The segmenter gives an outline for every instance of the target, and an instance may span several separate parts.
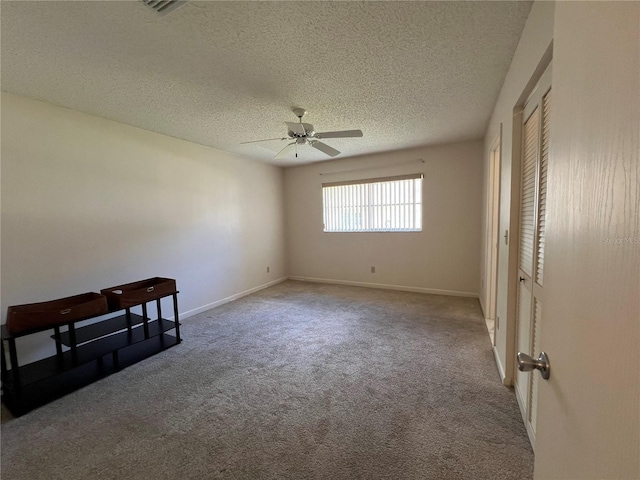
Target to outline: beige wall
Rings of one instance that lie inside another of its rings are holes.
[[[18,96],[2,93],[2,321],[9,305],[43,301],[100,289],[153,276],[165,276],[177,279],[180,310],[184,316],[210,307],[225,299],[286,276],[285,266],[282,170],[202,146]],[[51,340],[22,348],[24,362],[43,345],[51,346]]]
[[[486,270],[486,218],[487,192],[490,150],[502,127],[500,216],[499,223],[499,250],[497,308],[497,316],[500,320],[496,333],[496,344],[495,353],[501,375],[505,383],[511,384],[514,364],[513,340],[515,332],[515,285],[509,285],[509,272],[517,268],[517,243],[518,225],[517,208],[512,213],[512,202],[517,202],[519,195],[519,163],[514,163],[513,159],[518,160],[520,146],[518,142],[513,142],[513,138],[519,138],[516,117],[514,126],[514,108],[526,99],[526,92],[535,86],[529,83],[544,60],[545,54],[549,54],[553,35],[555,3],[551,2],[536,2],[533,6],[500,93],[484,139],[484,188],[483,199],[481,256],[482,260],[479,279],[484,279]],[[509,231],[509,245],[506,245],[503,237],[505,230]],[[480,296],[485,297],[484,288],[481,288]]]
[[[291,276],[348,283],[382,285],[425,291],[453,293],[475,296],[478,292],[482,162],[482,142],[477,141],[392,152],[285,169],[285,196],[286,202],[288,269]],[[326,182],[383,176],[424,172],[423,232],[391,233],[323,233],[321,183]],[[371,266],[376,266],[376,273],[371,273]]]

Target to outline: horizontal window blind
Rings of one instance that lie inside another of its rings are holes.
[[[341,182],[322,183],[324,227],[324,232],[381,232],[404,231],[422,231],[422,174],[407,175]]]

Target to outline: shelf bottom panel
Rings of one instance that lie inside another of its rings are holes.
[[[126,331],[95,340],[77,347],[77,362],[73,361],[71,350],[65,351],[60,358],[56,356],[46,358],[33,363],[27,364],[19,367],[20,382],[23,387],[35,383],[42,381],[70,370],[75,370],[81,365],[93,362],[102,357],[106,359],[115,350],[122,351],[129,347],[149,340],[153,337],[158,336],[175,328],[175,322],[162,319],[161,322],[155,321],[149,322],[149,339],[145,339],[143,327],[134,328],[130,334]],[[8,381],[11,382],[13,378],[11,369],[8,373]]]
[[[96,381],[178,344],[177,340],[173,335],[163,334],[118,350],[118,366],[114,365],[112,355],[104,355],[102,367],[97,361],[90,362],[39,381],[22,387],[17,391],[10,382],[3,382],[3,391],[2,400],[14,416],[19,416],[52,401],[88,385]]]

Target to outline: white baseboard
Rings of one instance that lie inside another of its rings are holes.
[[[484,305],[483,298],[482,296],[478,295],[478,298],[480,305],[483,317],[484,318],[486,319],[486,313]]]
[[[445,290],[395,285],[361,282],[319,278],[313,277],[289,276],[288,278],[291,280],[303,281],[308,282],[323,283],[354,286],[369,288],[372,288],[394,290],[432,294],[465,297],[478,298],[478,294],[476,293]]]
[[[238,293],[222,299],[191,310],[180,313],[180,321],[216,307],[233,301],[245,296],[286,281],[289,277],[282,277],[278,279]],[[168,319],[173,320],[173,316]]]
[[[180,312],[180,319],[182,320],[238,299],[261,290],[283,282],[289,279],[293,280],[309,282],[356,286],[360,287],[384,289],[404,291],[433,294],[465,297],[478,298],[478,294],[467,292],[462,292],[456,291],[394,285],[349,281],[311,277],[290,276],[281,278],[235,294],[216,301],[188,311]],[[173,320],[173,317],[168,317],[169,320]]]
[[[523,398],[522,397],[518,388],[514,388],[514,390],[517,401],[522,418],[525,425],[526,427],[527,421],[527,415],[524,407],[525,403]]]
[[[505,370],[500,359],[496,346],[492,346],[492,349],[497,368],[502,382],[505,386],[511,386],[511,382],[506,378]]]

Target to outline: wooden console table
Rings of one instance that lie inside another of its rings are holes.
[[[6,325],[1,325],[1,356],[2,400],[14,416],[18,416],[89,384],[137,362],[176,345],[181,342],[177,298],[178,290],[158,288],[156,293],[153,286],[145,286],[146,295],[127,297],[126,289],[122,301],[114,301],[109,297],[109,314],[124,310],[124,314],[86,325],[76,326],[78,322],[99,318],[103,315],[72,321],[67,324],[16,333],[10,332]],[[56,355],[25,365],[19,365],[16,339],[52,328],[56,349]],[[174,320],[162,319],[161,298],[172,297]],[[156,302],[157,318],[152,320],[148,317],[146,304],[150,302]],[[130,311],[133,306],[141,306],[142,315],[135,314]],[[9,366],[5,354],[5,342],[8,346]],[[123,292],[117,286],[105,290]],[[168,334],[170,330],[175,330],[174,335]]]

